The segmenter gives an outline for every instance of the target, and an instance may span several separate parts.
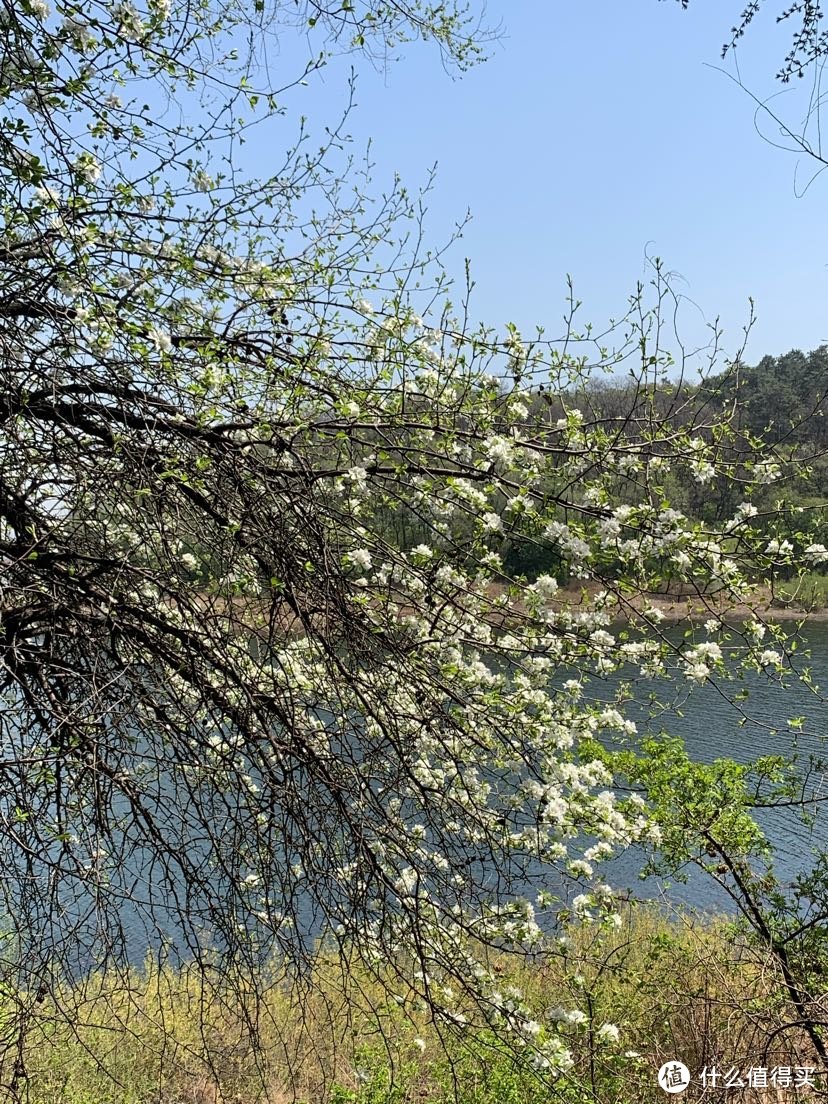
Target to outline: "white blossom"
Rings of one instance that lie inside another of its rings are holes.
[[[213,178],[206,173],[203,169],[199,169],[192,177],[192,183],[194,188],[197,192],[204,193],[210,192],[215,185]]]
[[[158,352],[169,353],[173,347],[172,339],[169,333],[156,327],[151,327],[149,331],[149,337]]]
[[[364,548],[359,548],[348,553],[350,561],[356,566],[360,567],[365,570],[370,570],[372,563],[372,557],[370,551]]]
[[[760,654],[758,658],[759,664],[763,666],[773,665],[774,666],[781,666],[782,662],[782,656],[778,651],[771,649],[767,649]]]
[[[488,459],[492,462],[507,465],[512,461],[514,454],[514,448],[511,442],[502,437],[497,436],[491,438],[485,442],[485,452]]]
[[[555,578],[547,574],[543,574],[538,576],[531,589],[535,591],[541,599],[547,600],[552,598],[558,590],[558,584]]]
[[[828,562],[828,549],[822,544],[811,544],[803,550],[803,555],[806,560],[812,563],[821,563]]]
[[[78,52],[83,53],[92,47],[95,41],[88,23],[74,14],[65,18],[61,27],[62,32],[68,37],[72,45]]]
[[[756,642],[762,641],[766,633],[766,626],[761,623],[754,620],[750,620],[746,624],[745,628],[747,633],[753,637]]]
[[[418,876],[416,871],[411,867],[407,867],[401,872],[394,885],[396,891],[402,896],[407,897],[413,895],[418,883]]]
[[[781,477],[781,469],[778,463],[768,460],[764,460],[754,465],[752,474],[755,481],[761,484],[768,484],[773,482]]]
[[[696,460],[691,465],[691,472],[695,481],[700,484],[705,484],[711,480],[716,475],[715,467],[710,462],[702,460]]]
[[[356,488],[364,490],[366,487],[368,474],[366,469],[359,465],[355,465],[348,470],[347,477]]]
[[[768,555],[776,555],[782,558],[789,556],[793,551],[793,546],[791,542],[786,539],[780,542],[778,539],[772,539],[767,545],[765,550]]]
[[[113,14],[119,23],[118,31],[127,41],[137,42],[145,35],[146,29],[142,20],[133,4],[128,0],[122,0],[113,9]]]
[[[721,646],[716,641],[705,641],[695,645],[685,653],[686,658],[691,661],[699,660],[706,661],[711,660],[715,662],[721,661],[723,657]]]
[[[90,153],[83,153],[74,164],[75,171],[81,179],[90,184],[95,184],[99,179],[101,175],[101,166],[97,159]]]
[[[686,665],[685,670],[686,676],[690,679],[697,682],[702,683],[710,676],[710,669],[704,662],[697,662]]]

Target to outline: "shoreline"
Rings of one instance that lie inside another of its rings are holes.
[[[828,623],[828,607],[810,611],[793,605],[775,605],[768,587],[758,587],[755,593],[755,603],[728,603],[718,600],[716,595],[703,596],[699,595],[660,594],[637,597],[630,605],[640,612],[647,606],[654,607],[662,613],[664,620],[673,623],[696,622],[715,617],[724,622],[740,622],[755,619],[768,623],[782,621]],[[592,598],[599,588],[595,583],[584,583],[577,587],[569,586],[561,588],[550,606],[557,610],[578,608],[587,609],[592,607]],[[628,612],[616,608],[613,620],[629,621]]]

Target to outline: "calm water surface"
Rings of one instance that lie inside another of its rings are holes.
[[[812,693],[792,676],[786,689],[764,675],[748,675],[743,682],[723,682],[716,686],[689,684],[679,708],[669,709],[657,717],[648,717],[646,694],[651,689],[665,696],[664,687],[641,682],[636,685],[636,702],[629,705],[628,714],[636,720],[641,734],[668,733],[682,738],[691,759],[709,763],[724,757],[745,763],[766,755],[795,755],[801,771],[813,760],[818,764],[808,783],[811,795],[828,794],[828,765],[817,762],[828,757],[828,701],[821,700],[822,694],[828,695],[828,624],[815,622],[805,627],[806,639],[798,644],[795,665],[800,671],[808,667],[820,694]],[[812,867],[815,847],[828,848],[828,806],[810,828],[791,809],[757,810],[757,819],[776,851],[776,874],[784,885]],[[615,887],[628,887],[639,896],[665,897],[667,901],[686,904],[707,910],[727,907],[727,896],[706,875],[694,870],[686,884],[664,882],[657,878],[640,879],[641,853],[632,851],[610,864],[607,877]],[[738,709],[727,699],[745,688],[750,693]],[[788,718],[805,717],[801,732],[787,727]],[[683,635],[676,628],[668,633],[678,643]],[[807,649],[811,654],[807,659],[802,653]],[[743,714],[749,719],[740,725]]]
[[[719,686],[689,684],[679,673],[673,686],[639,680],[633,684],[634,698],[625,711],[636,720],[640,735],[666,733],[683,738],[690,757],[707,763],[724,756],[745,763],[764,755],[796,753],[801,764],[806,765],[810,758],[828,758],[828,704],[791,678],[791,687],[784,691],[777,682],[755,673],[743,682],[724,682]],[[686,883],[640,877],[643,860],[642,852],[632,849],[604,867],[606,879],[617,889],[628,889],[639,897],[663,898],[668,903],[688,905],[701,910],[721,910],[729,905],[726,896],[710,878],[694,870]],[[807,827],[789,810],[764,810],[758,819],[777,852],[777,873],[784,883],[812,866],[815,847],[828,847],[828,811],[818,818],[813,828]],[[816,684],[828,690],[828,624],[814,624],[807,627],[808,640],[798,649],[811,648],[812,657],[798,660],[799,667],[809,666]],[[134,905],[126,900],[121,912],[130,959],[141,962],[148,946],[157,943]],[[631,670],[622,676],[589,680],[588,697],[610,701],[622,677],[633,678],[637,672]],[[671,692],[679,697],[672,707],[653,717],[647,700],[650,692],[657,691],[663,701]],[[740,726],[741,713],[727,698],[745,687],[750,695],[741,708],[749,719]],[[828,769],[818,768],[811,780],[811,790],[828,792]],[[84,959],[88,967],[101,959],[102,947],[93,937]],[[788,718],[805,716],[803,732],[794,733],[787,725]],[[145,883],[140,894],[150,900],[159,893]],[[682,638],[681,630],[672,627],[667,634],[678,644]],[[170,930],[169,939],[174,946],[178,937]]]

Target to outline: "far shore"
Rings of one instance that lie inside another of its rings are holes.
[[[716,594],[639,593],[632,596],[623,604],[607,608],[611,621],[617,624],[636,620],[633,611],[641,615],[648,606],[661,612],[663,622],[671,624],[698,624],[714,618],[725,624],[757,619],[765,623],[828,623],[828,607],[808,610],[775,597],[768,586],[757,586],[748,602],[731,602]],[[258,629],[251,625],[249,617],[251,601],[237,598],[229,601],[199,593],[198,600],[202,609],[211,606],[221,616],[227,614],[241,632],[261,633],[263,639],[273,627],[273,611],[263,604],[257,607],[262,619]],[[600,590],[611,590],[611,585],[590,580],[574,582],[562,586],[546,606],[553,611],[588,611],[594,608],[594,599]],[[303,635],[305,629],[294,611],[282,608],[276,615],[280,630],[289,638]],[[486,618],[493,626],[506,627],[510,615],[501,609],[491,609]],[[495,581],[487,586],[490,598],[496,598],[504,593],[506,587]],[[525,608],[519,599],[511,608],[518,617]],[[400,615],[414,612],[413,608],[402,605]],[[313,622],[319,623],[320,614],[317,609]]]
[[[736,603],[723,600],[715,594],[666,594],[636,596],[630,604],[639,611],[648,606],[658,609],[666,622],[697,622],[715,617],[724,622],[735,622],[756,619],[766,622],[784,621],[803,622],[828,622],[828,607],[812,610],[807,610],[793,603],[786,603],[774,597],[767,586],[758,586],[751,602]],[[553,608],[590,608],[594,594],[602,588],[593,582],[563,586],[551,604]]]

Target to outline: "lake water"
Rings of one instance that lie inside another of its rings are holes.
[[[800,763],[828,756],[828,704],[794,680],[786,691],[766,676],[754,673],[743,682],[724,682],[720,686],[691,684],[679,673],[671,688],[680,695],[674,706],[653,717],[648,714],[647,698],[651,690],[659,691],[662,701],[671,687],[639,680],[634,686],[635,699],[627,708],[627,714],[636,718],[640,734],[665,732],[683,738],[690,757],[707,763],[724,756],[744,763],[765,755],[791,755],[794,742]],[[729,906],[727,897],[711,878],[695,870],[686,883],[640,878],[643,855],[634,849],[604,866],[605,878],[617,889],[628,889],[638,897],[662,898],[703,910],[720,911]],[[787,883],[812,866],[814,847],[828,844],[828,820],[818,816],[814,828],[804,825],[792,810],[764,810],[758,819],[777,851],[777,875]],[[141,911],[125,899],[121,912],[127,953],[134,963],[142,960],[148,946],[158,945],[158,934],[148,930]],[[813,623],[806,629],[812,658],[799,660],[800,666],[810,666],[815,683],[828,688],[828,624]],[[144,897],[156,917],[164,912],[163,893],[155,886],[145,883],[140,890],[138,878],[131,893]],[[92,936],[85,949],[77,947],[79,970],[101,961],[104,955],[99,936]],[[596,699],[611,699],[621,676],[605,679],[591,678],[587,694]],[[828,790],[828,778],[820,765],[809,781],[811,791]],[[739,710],[728,699],[741,689],[749,690],[749,697]],[[786,723],[789,718],[802,715],[806,720],[802,731],[794,734]],[[171,926],[168,932],[169,942],[188,956]],[[678,643],[681,639],[681,629],[671,628],[666,631]],[[744,725],[739,723],[743,714],[749,718]]]
[[[816,765],[807,785],[811,796],[828,796],[828,763],[818,762],[828,758],[828,702],[791,677],[787,689],[759,673],[747,676],[743,682],[723,682],[719,686],[689,684],[680,706],[651,719],[642,705],[632,707],[629,714],[637,721],[640,734],[665,732],[682,738],[691,759],[709,763],[721,757],[745,763],[766,755],[795,755],[802,770],[813,761]],[[828,847],[828,808],[808,827],[794,809],[758,809],[756,818],[776,851],[776,875],[784,885],[812,867],[815,847]],[[727,896],[710,877],[697,870],[690,871],[687,883],[640,878],[641,854],[632,850],[608,866],[608,878],[614,886],[628,888],[638,896],[663,897],[667,902],[687,904],[706,911],[730,907]],[[807,639],[798,643],[795,665],[800,670],[809,668],[815,686],[828,692],[828,623],[813,622],[805,627]],[[639,683],[636,688],[636,700],[643,701],[648,688],[657,689],[656,684]],[[745,688],[750,696],[738,708],[728,699]],[[802,730],[789,729],[787,719],[804,716]],[[682,632],[672,628],[667,633],[679,642]],[[801,653],[807,649],[812,654],[807,658]]]

